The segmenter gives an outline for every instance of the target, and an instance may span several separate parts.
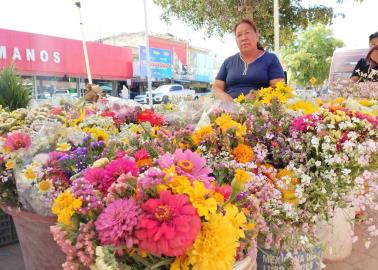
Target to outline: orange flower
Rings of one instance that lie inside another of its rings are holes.
[[[193,163],[191,161],[187,160],[179,160],[177,163],[177,164],[183,171],[187,172],[191,172],[193,168]]]
[[[250,162],[253,160],[254,154],[252,148],[247,145],[243,144],[238,144],[238,146],[232,150],[232,153],[236,161],[240,163],[245,163]]]

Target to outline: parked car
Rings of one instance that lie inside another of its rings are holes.
[[[179,99],[192,99],[192,101],[195,97],[195,92],[194,90],[186,89],[181,85],[177,84],[170,84],[168,85],[164,85],[160,86],[154,90],[152,92],[153,103],[157,104],[158,103],[166,103],[170,100]],[[134,98],[134,100],[140,103],[144,104],[148,104],[149,102],[149,96],[147,92],[145,95],[139,95]]]
[[[198,99],[203,96],[207,96],[207,95],[211,94],[212,90],[213,89],[206,88],[203,88],[195,90],[195,99]]]

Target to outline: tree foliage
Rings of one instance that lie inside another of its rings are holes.
[[[311,26],[304,31],[299,33],[293,43],[282,50],[282,55],[283,61],[289,68],[290,76],[292,81],[299,85],[305,86],[310,84],[309,81],[313,76],[316,80],[315,85],[320,85],[328,76],[332,56],[335,49],[343,46],[343,42],[333,37],[333,32],[326,26],[321,24],[317,24]]]
[[[273,0],[154,0],[154,3],[164,8],[163,19],[169,22],[172,18],[176,18],[197,29],[205,29],[209,36],[216,34],[222,36],[226,33],[232,32],[234,25],[242,18],[248,17],[253,19],[258,25],[266,47],[272,48],[274,39],[273,12]],[[288,45],[293,39],[294,33],[300,30],[306,29],[310,23],[318,23],[327,24],[331,23],[334,13],[332,8],[320,5],[313,5],[309,7],[301,4],[301,0],[279,0],[280,12],[280,37],[281,45]],[[336,2],[340,3],[343,0],[331,0],[330,2]],[[361,2],[363,0],[353,0]]]
[[[4,68],[0,73],[0,105],[5,108],[9,108],[9,110],[14,110],[20,108],[25,108],[29,103],[31,99],[30,93],[28,89],[23,86],[21,77],[17,75],[14,65],[9,66]]]

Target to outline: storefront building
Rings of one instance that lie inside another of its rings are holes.
[[[0,29],[0,69],[13,63],[16,67],[18,73],[31,83],[34,97],[42,96],[52,87],[56,89],[72,90],[84,88],[84,82],[87,77],[83,52],[82,43],[80,40],[76,40],[36,34],[3,29]],[[117,82],[126,82],[131,79],[133,75],[132,56],[132,49],[128,48],[99,44],[94,42],[87,42],[89,63],[92,77],[95,83],[100,82],[107,83],[111,88],[113,94],[117,95]]]

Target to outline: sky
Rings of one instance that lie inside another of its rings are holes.
[[[29,32],[76,39],[81,39],[78,10],[74,0],[0,0],[0,28]],[[93,40],[117,34],[121,32],[135,32],[144,31],[144,12],[142,0],[81,0],[83,21],[86,39]],[[377,15],[378,5],[378,0],[365,0],[361,3],[357,3],[352,0],[345,0],[342,5],[334,5],[336,13],[343,12],[346,16],[345,18],[337,17],[331,27],[336,38],[343,40],[347,48],[363,48],[368,46],[368,36],[372,33],[378,31]],[[152,0],[146,0],[147,4],[148,24],[150,33],[170,33],[180,38],[189,39],[191,45],[210,49],[222,60],[238,51],[233,36],[228,34],[222,39],[218,37],[207,38],[202,31],[196,31],[174,19],[172,25],[168,25],[159,18],[163,11],[154,4]],[[302,0],[308,4],[323,4],[327,5],[337,0]]]

